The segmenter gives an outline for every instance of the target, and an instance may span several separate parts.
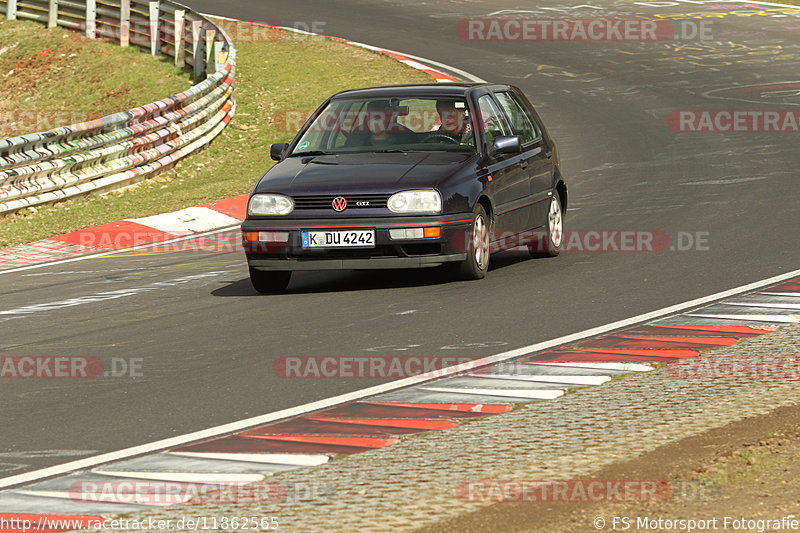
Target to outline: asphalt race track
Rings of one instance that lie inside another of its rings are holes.
[[[241,252],[152,249],[0,274],[0,356],[94,356],[124,377],[38,380],[7,379],[0,388],[2,415],[0,474],[4,477],[279,410],[374,385],[379,379],[287,379],[274,375],[273,362],[281,356],[332,355],[484,356],[583,330],[794,270],[800,265],[797,132],[677,133],[667,123],[671,112],[690,110],[800,110],[800,46],[796,37],[800,20],[781,14],[779,7],[738,2],[659,2],[607,2],[569,3],[469,2],[342,1],[200,0],[186,3],[206,13],[257,21],[279,21],[447,63],[487,80],[519,85],[536,105],[557,142],[570,192],[567,229],[652,232],[656,251],[585,251],[579,241],[555,259],[527,260],[509,253],[494,259],[489,277],[479,282],[449,282],[438,271],[301,273],[285,295],[259,296],[251,289]],[[455,27],[464,18],[484,18],[507,8],[506,17],[570,18],[679,18],[681,14],[706,13],[712,39],[651,42],[580,42],[470,41],[459,38]]]

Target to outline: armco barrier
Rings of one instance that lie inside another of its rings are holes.
[[[118,0],[0,0],[0,12],[8,19],[26,19],[82,31],[87,38],[109,38],[124,46],[132,45],[144,48],[154,55],[166,55],[174,58],[176,65],[192,68],[196,79],[206,78],[187,90],[153,103],[86,122],[0,140],[0,216],[24,208],[84,194],[126,186],[141,180],[210,143],[225,127],[235,112],[234,85],[236,49],[227,34],[210,20],[182,5],[169,1]]]

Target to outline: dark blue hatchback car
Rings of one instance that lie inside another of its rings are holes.
[[[278,162],[257,183],[249,199],[246,218],[241,227],[253,287],[261,293],[285,290],[294,270],[406,268],[429,267],[449,264],[460,279],[480,279],[487,273],[491,251],[523,246],[537,256],[557,256],[563,236],[563,215],[567,206],[567,186],[560,171],[557,150],[535,110],[520,89],[509,85],[448,83],[442,84],[389,86],[345,91],[332,96],[315,111],[291,142],[271,145],[271,157]]]

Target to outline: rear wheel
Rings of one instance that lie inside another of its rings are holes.
[[[286,289],[291,279],[292,271],[262,271],[254,269],[250,266],[249,271],[251,283],[254,289],[260,293],[273,293],[280,292]]]
[[[485,275],[488,269],[490,254],[490,245],[491,223],[482,205],[477,204],[473,214],[471,229],[466,238],[467,241],[466,246],[467,256],[466,260],[458,264],[457,276],[459,279],[470,280],[482,279]]]
[[[563,240],[564,231],[563,226],[563,215],[560,196],[558,190],[554,189],[549,208],[547,218],[546,228],[544,232],[539,232],[537,236],[529,246],[529,250],[532,257],[555,257],[559,254]]]

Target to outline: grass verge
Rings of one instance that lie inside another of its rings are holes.
[[[131,108],[157,100],[192,86],[189,71],[176,68],[170,60],[153,58],[135,48],[121,48],[110,42],[86,39],[79,33],[60,28],[47,29],[38,23],[27,21],[10,21],[0,17],[0,127],[0,138],[25,134],[101,117],[114,112]]]
[[[432,80],[429,76],[375,52],[320,37],[306,36],[264,28],[255,31],[240,24],[225,24],[237,47],[237,115],[226,130],[207,149],[184,160],[168,171],[128,189],[23,211],[0,220],[0,248],[31,241],[119,219],[149,216],[248,192],[259,176],[271,166],[268,151],[270,143],[288,141],[308,114],[330,94],[344,89],[384,84],[426,82]],[[171,93],[165,90],[160,97]]]

